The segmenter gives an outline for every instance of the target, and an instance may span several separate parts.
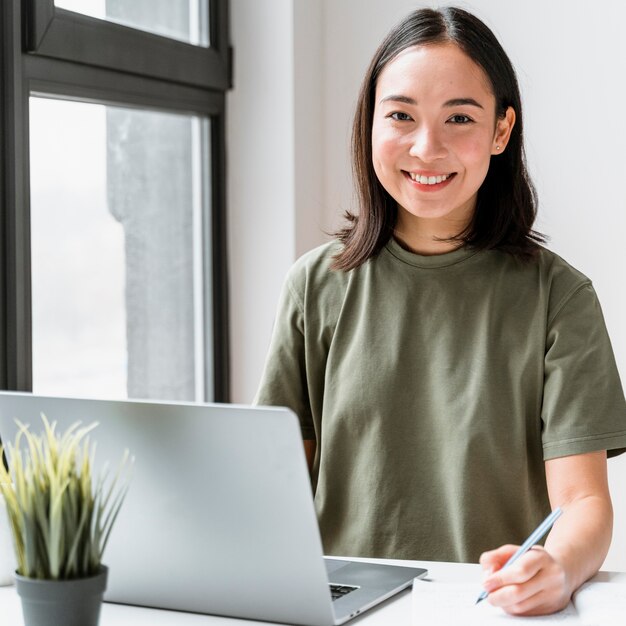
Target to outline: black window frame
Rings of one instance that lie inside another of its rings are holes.
[[[210,48],[202,48],[124,26],[55,8],[53,0],[2,0],[0,14],[0,221],[0,388],[7,390],[32,391],[32,349],[29,168],[29,97],[36,94],[65,99],[195,114],[209,117],[211,132],[211,198],[210,221],[212,256],[210,260],[213,349],[213,401],[228,402],[230,397],[226,214],[225,124],[226,92],[231,85],[231,50],[229,42],[229,0],[206,0],[211,16]]]
[[[30,0],[30,15],[26,22],[25,43],[26,51],[42,56],[100,67],[192,85],[209,89],[226,90],[229,85],[229,60],[227,3],[213,0],[202,0],[205,13],[210,15],[209,48],[204,48],[115,23],[101,20],[55,7],[54,0]]]

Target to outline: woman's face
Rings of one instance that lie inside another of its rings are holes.
[[[477,191],[488,173],[491,155],[503,153],[515,119],[513,109],[509,108],[504,119],[496,120],[495,99],[488,80],[482,69],[457,46],[450,44],[414,46],[403,51],[385,66],[377,81],[372,132],[372,156],[375,172],[382,185],[399,204],[398,225],[415,218],[440,219],[464,227],[471,218],[476,204]]]

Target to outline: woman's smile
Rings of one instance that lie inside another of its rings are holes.
[[[417,189],[428,192],[444,189],[456,174],[454,172],[448,173],[416,172],[404,172]]]

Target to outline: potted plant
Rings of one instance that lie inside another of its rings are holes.
[[[17,421],[19,429],[14,443],[5,446],[8,470],[0,460],[0,492],[5,499],[17,561],[16,585],[21,601],[26,626],[94,626],[98,624],[102,598],[106,587],[107,569],[102,563],[102,556],[112,528],[129,486],[132,461],[127,450],[115,475],[111,478],[106,465],[95,481],[92,476],[96,444],[90,445],[89,433],[97,424],[85,427],[76,422],[61,435],[56,433],[56,423],[52,424],[42,415],[44,429],[40,435],[33,434],[28,427]]]

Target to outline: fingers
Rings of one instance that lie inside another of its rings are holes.
[[[536,546],[507,568],[498,570],[486,577],[483,585],[485,590],[489,592],[489,601],[492,605],[500,607],[508,613],[515,615],[538,615],[556,611],[566,606],[569,600],[566,589],[566,577],[562,567],[543,548]],[[505,546],[491,552],[496,555],[485,554],[484,562],[481,557],[481,564],[488,566],[492,563],[500,563],[503,555],[511,554],[511,546]]]
[[[515,553],[519,546],[508,544],[493,550],[482,553],[479,560],[482,567],[486,574],[489,574],[497,570],[501,569],[511,556]]]
[[[524,583],[535,577],[541,568],[546,566],[551,559],[543,549],[537,549],[533,548],[521,557],[510,566],[504,569],[499,569],[486,577],[483,584],[486,591],[491,592],[504,586]]]
[[[516,612],[520,606],[526,606],[529,600],[541,592],[545,581],[538,574],[541,569],[541,561],[528,553],[514,564],[503,570],[499,570],[486,578],[483,584],[484,589],[489,593],[489,601],[492,605],[500,607],[509,612]],[[530,555],[534,558],[524,558]]]
[[[552,606],[547,599],[549,595],[543,590],[541,590],[516,603],[509,604],[502,607],[508,614],[518,616],[535,616],[549,614],[559,610],[563,607]]]
[[[565,608],[569,602],[570,598],[562,592],[561,588],[554,588],[550,589],[541,587],[537,592],[526,597],[523,591],[517,597],[513,595],[506,598],[496,596],[509,587],[496,591],[488,597],[490,603],[501,608],[508,614],[515,615],[533,616],[551,614],[559,611]],[[500,605],[501,601],[506,603]]]
[[[503,608],[508,611],[508,607],[515,607],[524,603],[529,599],[543,591],[545,582],[541,576],[535,576],[529,577],[525,574],[518,582],[504,583],[488,583],[484,584],[485,590],[489,592],[489,601],[493,606],[497,606]]]

